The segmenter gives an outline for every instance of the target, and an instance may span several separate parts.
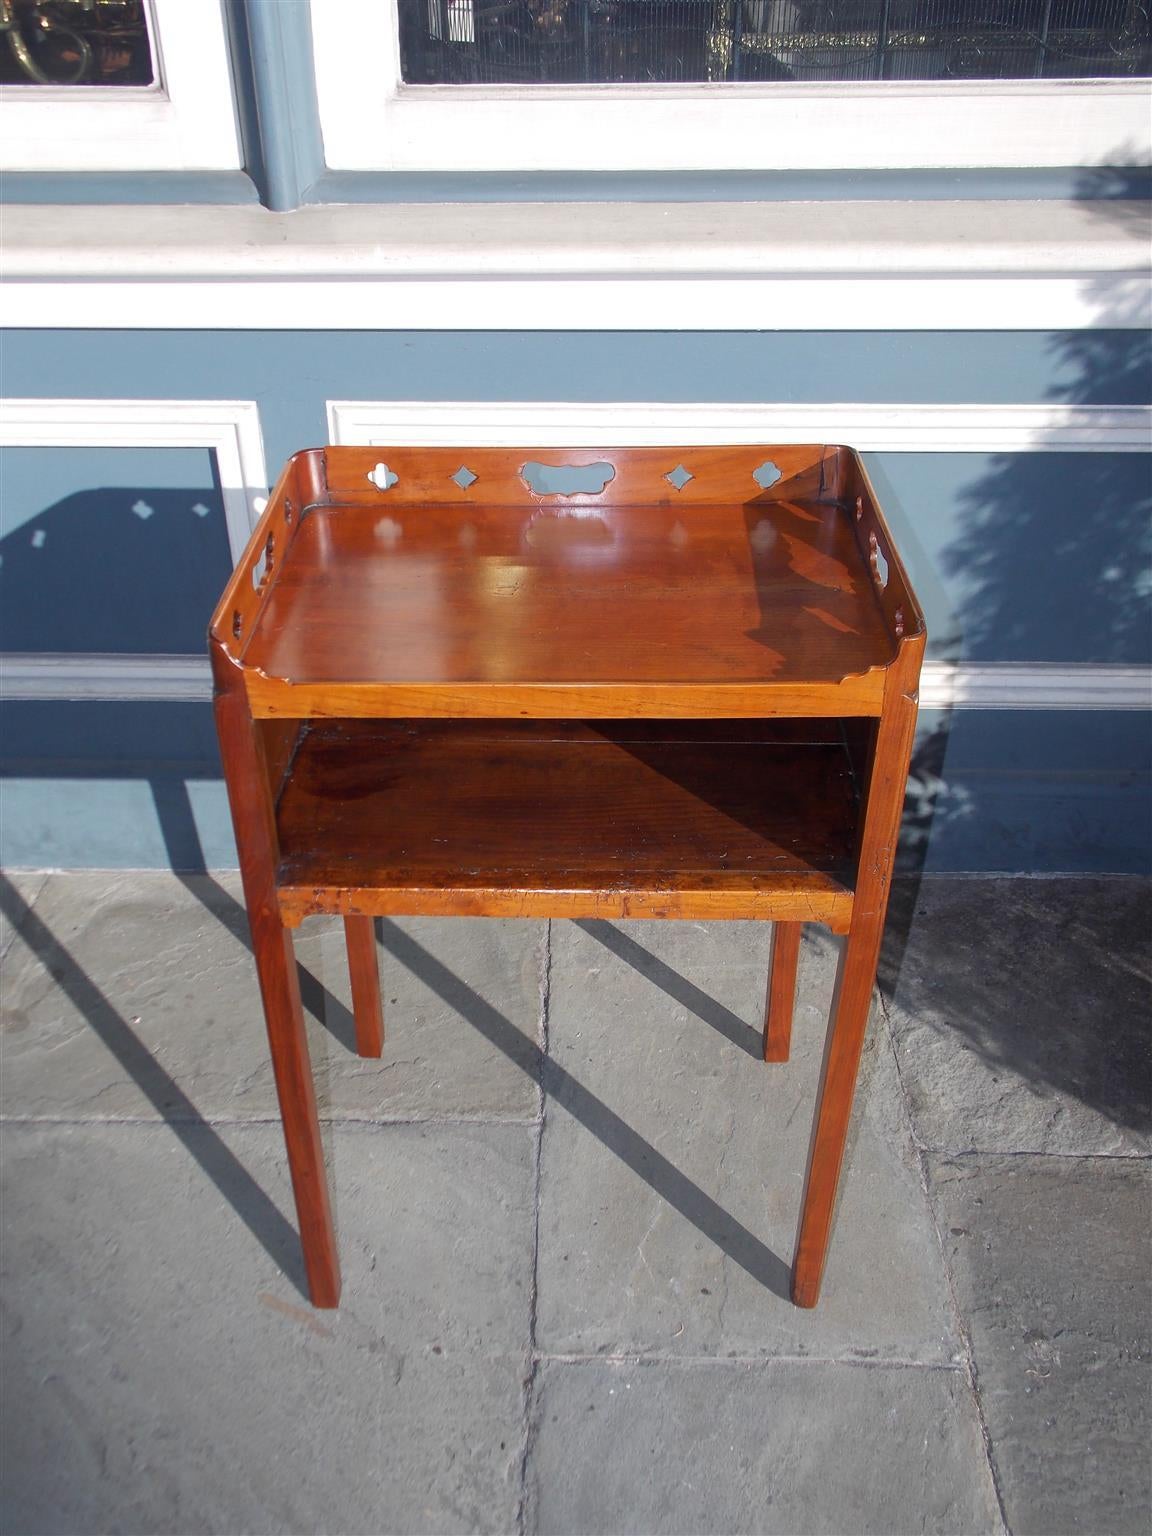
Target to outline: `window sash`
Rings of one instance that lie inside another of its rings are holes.
[[[718,85],[408,86],[401,81],[397,0],[310,0],[317,87],[326,163],[333,169],[364,171],[615,171],[1051,167],[1095,164],[1114,159],[1130,165],[1152,155],[1148,81],[1139,80],[790,83]]]
[[[0,88],[0,171],[238,171],[243,165],[222,0],[151,0],[153,61],[159,84],[138,87],[13,85]]]

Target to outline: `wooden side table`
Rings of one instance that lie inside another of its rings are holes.
[[[766,1061],[787,1060],[801,923],[820,922],[848,936],[816,1112],[791,1288],[799,1306],[816,1304],[880,945],[912,742],[925,623],[858,456],[843,447],[786,446],[755,448],[525,451],[331,448],[300,453],[288,463],[210,624],[218,728],[313,1303],[336,1306],[341,1282],[290,931],[309,913],[344,916],[359,1053],[379,1057],[385,1040],[373,922],[381,914],[765,919],[777,923],[763,1034]]]

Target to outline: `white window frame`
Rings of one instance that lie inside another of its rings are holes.
[[[1147,80],[804,83],[553,87],[406,86],[401,82],[397,0],[310,0],[318,95],[326,162],[333,169],[412,171],[606,171],[1050,167],[1098,164],[1113,158],[1136,164],[1152,154]]]
[[[150,0],[150,33],[156,82],[143,87],[11,85],[0,88],[0,170],[42,172],[220,171],[239,170],[243,164],[222,0]]]

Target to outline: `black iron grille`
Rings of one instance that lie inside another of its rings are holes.
[[[1148,75],[1150,0],[831,0],[528,0],[400,0],[403,79],[410,83],[552,83],[1017,79]]]

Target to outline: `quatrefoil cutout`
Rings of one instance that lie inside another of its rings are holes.
[[[465,465],[461,466],[450,478],[462,490],[467,490],[479,477]]]
[[[694,477],[681,463],[664,477],[678,491],[682,490]]]
[[[398,482],[399,477],[384,462],[376,464],[366,478],[381,492],[386,491]]]

